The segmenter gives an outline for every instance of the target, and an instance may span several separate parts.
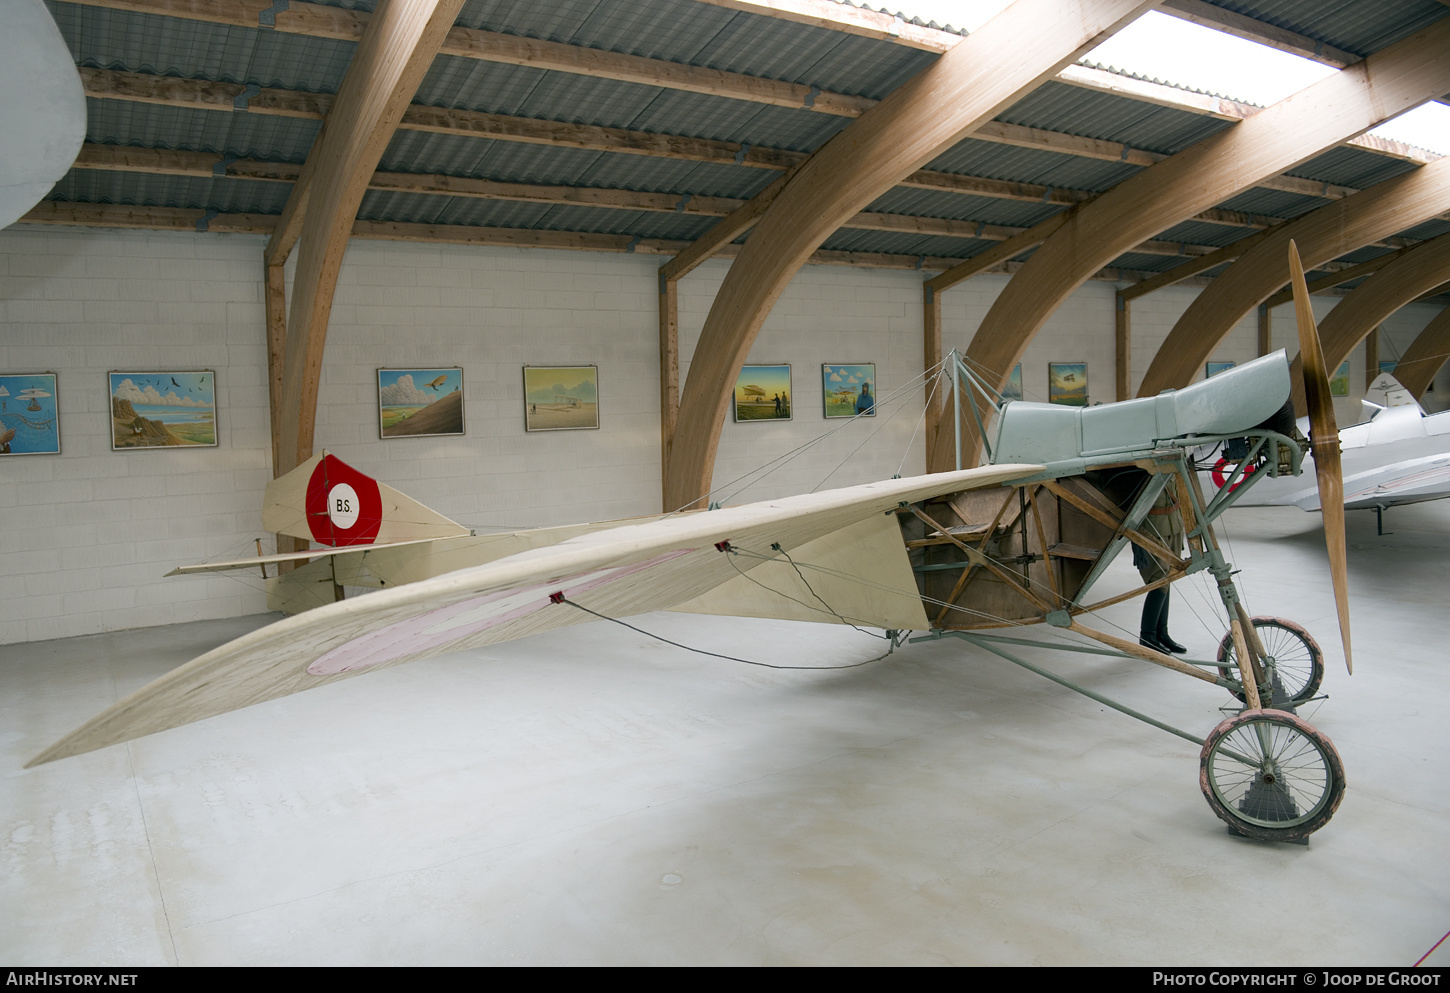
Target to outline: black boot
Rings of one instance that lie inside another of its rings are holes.
[[[1187,648],[1172,639],[1167,630],[1170,601],[1170,590],[1164,587],[1161,591],[1163,595],[1163,599],[1155,630],[1156,640],[1169,652],[1177,654],[1186,653]]]
[[[1158,633],[1161,628],[1160,618],[1166,610],[1168,593],[1167,589],[1159,588],[1148,592],[1145,597],[1140,625],[1140,645],[1162,653],[1169,653],[1170,649],[1160,641]]]

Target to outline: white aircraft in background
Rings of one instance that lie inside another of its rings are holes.
[[[1366,420],[1343,429],[1340,434],[1344,483],[1344,505],[1346,509],[1374,509],[1379,517],[1387,507],[1450,498],[1450,410],[1429,416],[1412,395],[1389,373],[1381,373],[1371,384],[1363,404]],[[1293,505],[1310,512],[1321,510],[1318,487],[1304,483],[1313,476],[1295,477],[1282,475],[1274,479],[1266,479],[1235,503],[1239,506]],[[1221,488],[1226,480],[1223,469],[1233,463],[1221,458],[1211,474],[1216,487]],[[1300,430],[1307,430],[1301,418]]]

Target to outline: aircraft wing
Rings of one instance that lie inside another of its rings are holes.
[[[392,665],[510,640],[592,619],[564,599],[613,618],[671,607],[703,594],[770,559],[773,544],[788,552],[911,502],[958,491],[991,487],[1041,470],[1035,465],[997,465],[961,471],[885,481],[712,511],[690,513],[593,532],[425,580],[324,606],[280,621],[214,649],[131,694],[36,756],[31,765],[85,752]],[[725,542],[742,554],[721,550]]]
[[[1344,482],[1346,508],[1364,509],[1430,501],[1450,496],[1450,453],[1399,462],[1346,477]]]

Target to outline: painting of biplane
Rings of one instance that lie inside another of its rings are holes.
[[[527,366],[523,367],[525,403],[525,426],[527,431],[540,431],[582,429],[595,429],[599,428],[597,366]]]
[[[377,374],[379,431],[382,438],[411,437],[465,434],[462,368],[435,369],[379,369]]]
[[[216,378],[213,370],[181,372],[110,372],[109,381],[113,450],[179,447],[215,447],[218,443],[216,420]]]
[[[877,385],[874,363],[844,365],[825,364],[822,368],[824,417],[829,418],[848,418],[858,416],[875,416]]]
[[[1076,363],[1049,363],[1049,403],[1083,407],[1088,406],[1088,396],[1086,362]]]
[[[742,367],[734,393],[734,421],[790,420],[792,416],[791,395],[791,373],[789,364],[772,365],[746,365]]]
[[[0,455],[58,454],[60,450],[56,375],[52,373],[35,374],[0,374]]]

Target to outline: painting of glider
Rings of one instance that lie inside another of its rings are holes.
[[[462,369],[456,367],[440,369],[379,369],[377,375],[379,431],[382,438],[416,437],[465,434]]]
[[[526,430],[530,432],[579,429],[595,429],[600,426],[598,398],[598,367],[593,365],[580,366],[524,366],[523,372]]]

